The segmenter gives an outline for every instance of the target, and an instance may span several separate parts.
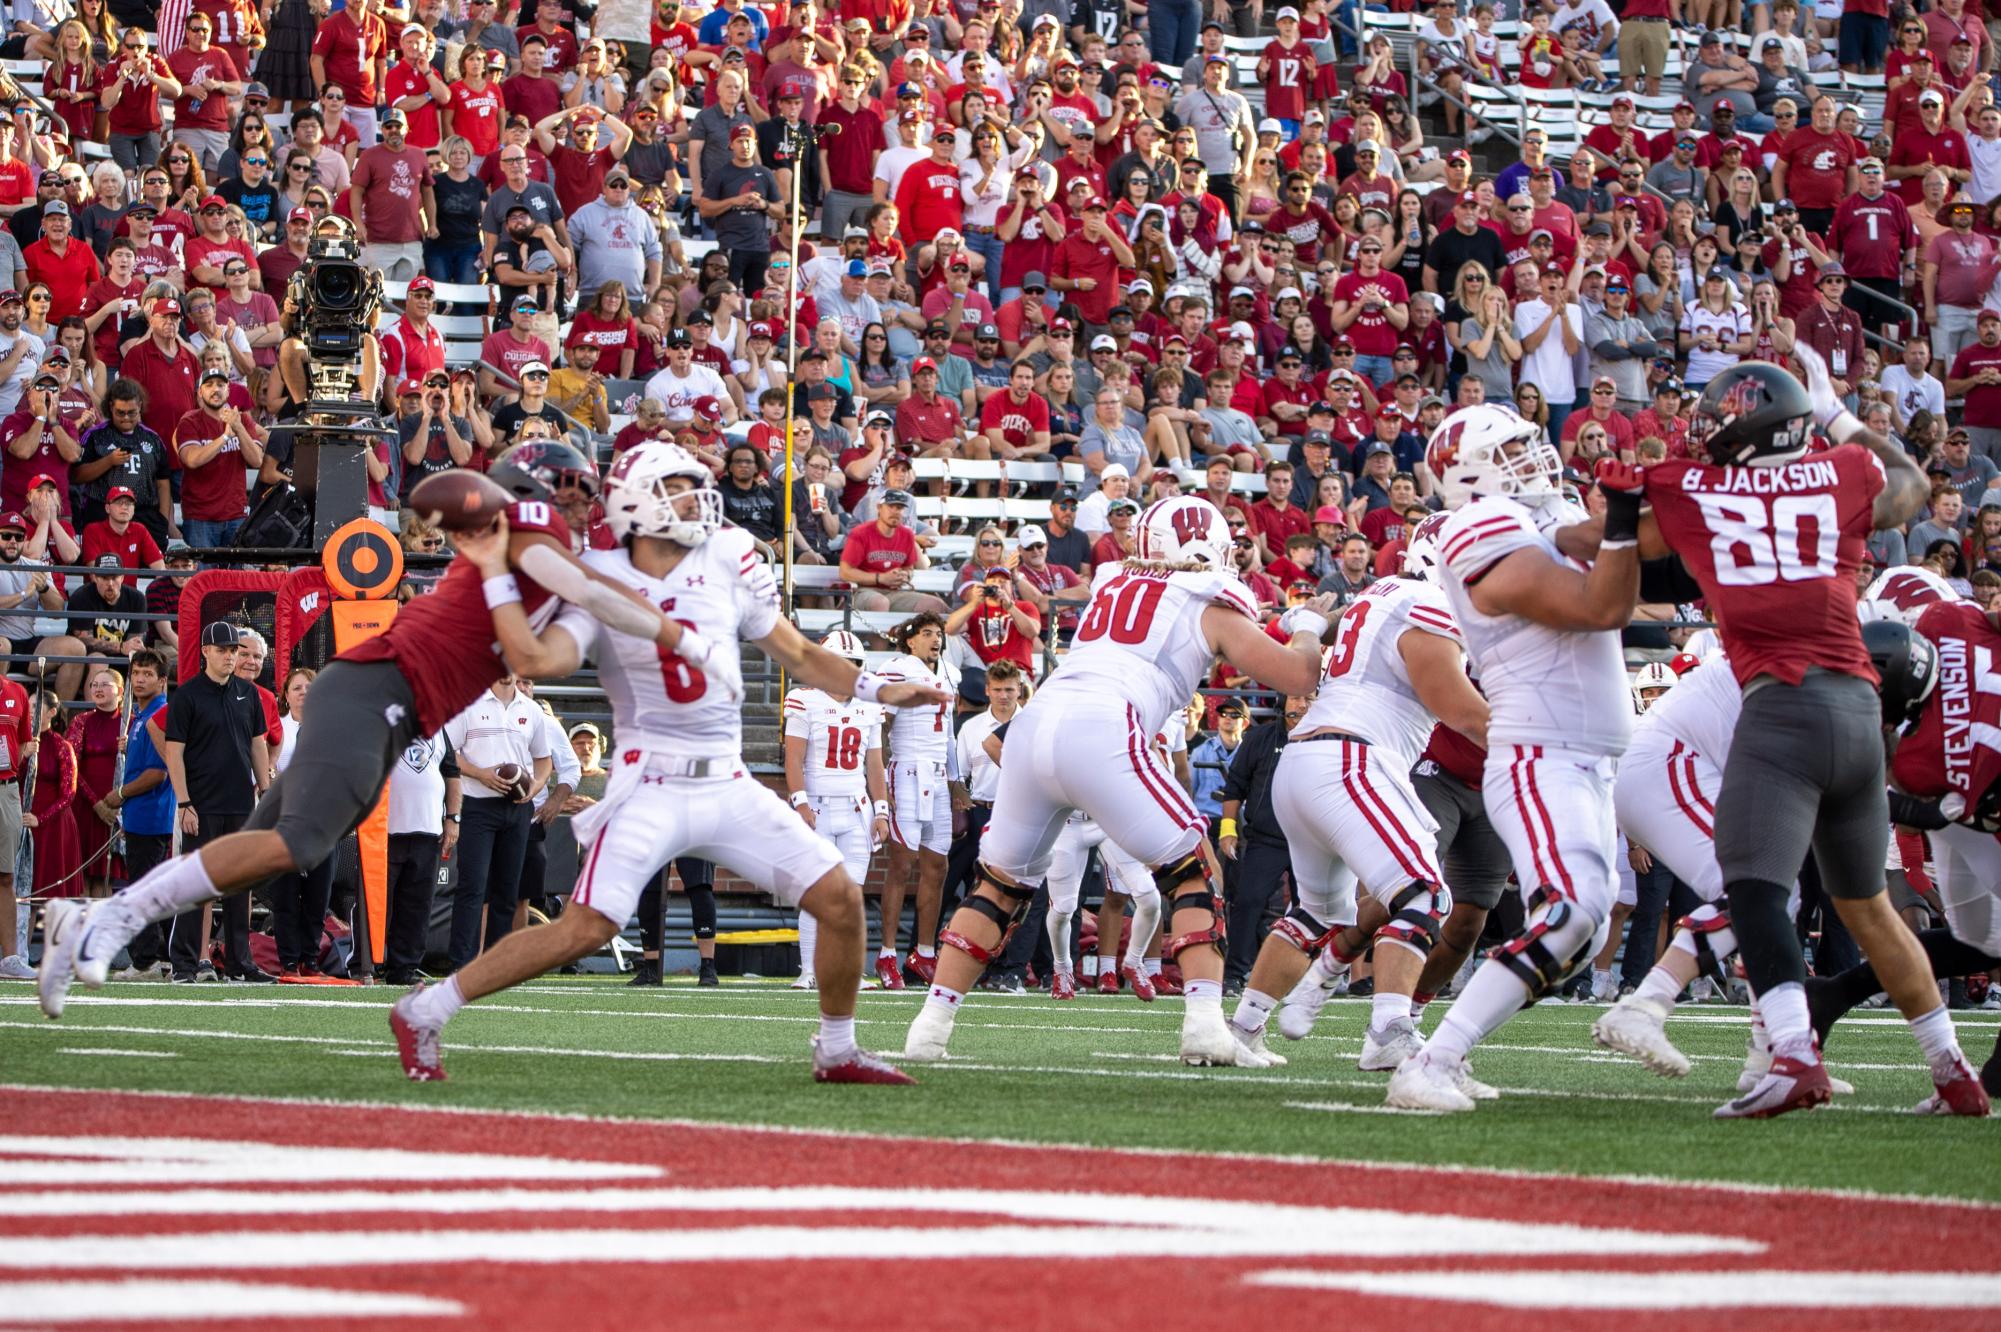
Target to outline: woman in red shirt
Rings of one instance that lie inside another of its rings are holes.
[[[632,315],[623,283],[615,278],[601,285],[588,307],[579,310],[572,324],[571,342],[589,341],[601,348],[601,365],[609,364],[616,355],[617,379],[633,378],[640,339],[636,321]]]
[[[71,808],[76,827],[79,858],[84,867],[81,883],[91,897],[105,896],[113,873],[113,854],[105,848],[115,829],[116,811],[107,822],[96,810],[113,787],[123,732],[120,715],[123,693],[122,676],[108,667],[95,668],[85,689],[91,708],[72,717],[65,737],[76,755],[77,773]]]
[[[73,807],[79,777],[76,751],[58,728],[64,714],[60,700],[52,693],[39,694],[40,721],[36,773],[31,808],[24,816],[24,827],[34,830],[34,890],[42,897],[78,897],[85,891],[79,871],[82,859]]]

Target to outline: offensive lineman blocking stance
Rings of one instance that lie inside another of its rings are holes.
[[[1326,597],[1288,612],[1291,641],[1283,648],[1264,632],[1230,561],[1230,539],[1222,515],[1204,499],[1179,497],[1157,502],[1142,515],[1137,558],[1100,568],[1071,652],[1027,707],[1011,721],[992,817],[983,838],[977,886],[941,933],[937,977],[907,1036],[905,1058],[942,1059],[961,1000],[1023,916],[1050,867],[1052,848],[1072,809],[1091,814],[1113,842],[1150,867],[1170,912],[1164,956],[1179,962],[1187,983],[1180,1056],[1191,1064],[1262,1066],[1268,1061],[1241,1046],[1229,1032],[1221,1010],[1222,907],[1212,886],[1202,820],[1162,768],[1150,743],[1172,710],[1185,704],[1218,652],[1267,686],[1297,695],[1311,690],[1319,672],[1319,638],[1326,629]]]
[[[860,890],[834,845],[818,837],[743,767],[738,701],[684,662],[661,654],[651,641],[605,629],[586,613],[571,607],[538,639],[518,603],[502,593],[489,595],[500,639],[515,670],[540,677],[570,675],[588,651],[596,657],[613,709],[619,756],[604,799],[574,821],[579,842],[590,848],[569,909],[550,926],[513,934],[435,988],[420,987],[399,999],[390,1016],[406,1072],[414,1080],[443,1080],[438,1034],[463,1005],[601,949],[632,916],[639,893],[669,861],[684,854],[727,865],[761,888],[817,918],[821,1021],[812,1064],[816,1081],[897,1084],[911,1080],[855,1045],[853,1011],[861,973],[863,924]],[[797,678],[837,696],[911,706],[938,701],[929,686],[885,684],[803,638],[780,613],[777,585],[741,529],[722,529],[721,498],[702,463],[675,445],[648,442],[624,453],[613,466],[605,495],[606,521],[623,548],[586,555],[592,566],[720,645],[741,637],[756,643]],[[505,521],[492,532],[460,541],[460,548],[492,578],[504,576]]]
[[[367,813],[408,743],[435,734],[505,674],[477,569],[463,556],[454,560],[433,592],[410,603],[385,632],[343,653],[314,682],[316,707],[304,723],[288,768],[257,805],[245,829],[157,867],[118,894],[86,908],[76,900],[51,903],[39,980],[41,1009],[52,1019],[60,1016],[73,979],[101,987],[118,952],[148,924],[322,862]],[[501,558],[521,575],[513,591],[537,631],[551,622],[564,603],[581,606],[610,626],[656,644],[662,655],[708,671],[725,692],[741,693],[731,652],[713,654],[707,641],[600,578],[577,559],[599,484],[595,468],[579,451],[555,441],[530,441],[502,454],[488,477],[517,497],[508,510],[511,535]]]

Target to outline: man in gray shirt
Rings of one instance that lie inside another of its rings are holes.
[[[1709,120],[1716,104],[1727,101],[1733,106],[1738,128],[1754,133],[1769,133],[1775,126],[1770,117],[1759,114],[1755,97],[1760,82],[1757,70],[1741,56],[1723,46],[1719,30],[1711,29],[1703,32],[1696,57],[1687,64],[1684,77],[1684,96],[1697,107],[1699,115]]]
[[[1618,410],[1630,414],[1650,404],[1645,375],[1651,357],[1674,355],[1674,350],[1654,340],[1641,322],[1632,315],[1629,288],[1624,277],[1615,275],[1605,281],[1603,310],[1585,317],[1585,344],[1590,350],[1590,373],[1594,381],[1599,374],[1611,378],[1616,385]]]
[[[1706,171],[1694,164],[1697,140],[1692,130],[1678,137],[1669,156],[1653,166],[1647,173],[1646,184],[1669,199],[1687,198],[1696,203],[1698,212],[1702,211]]]
[[[1227,55],[1205,56],[1201,86],[1185,92],[1175,104],[1175,113],[1196,132],[1198,153],[1210,176],[1210,192],[1220,197],[1234,213],[1236,175],[1247,174],[1256,144],[1256,121],[1248,100],[1228,86],[1230,67]]]
[[[600,198],[580,207],[569,219],[570,236],[575,249],[578,272],[578,289],[589,300],[610,279],[623,283],[630,306],[642,304],[659,283],[662,263],[662,249],[657,229],[632,198],[632,177],[621,162],[607,172]]]

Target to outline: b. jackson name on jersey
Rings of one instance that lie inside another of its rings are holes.
[[[1772,494],[1814,489],[1834,489],[1840,484],[1834,462],[1823,459],[1809,459],[1767,467],[1691,468],[1684,472],[1681,480],[1682,490],[1722,494]]]

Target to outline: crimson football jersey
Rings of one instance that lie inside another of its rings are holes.
[[[1860,636],[1855,575],[1866,557],[1865,543],[1873,530],[1873,501],[1885,485],[1883,466],[1866,447],[1850,444],[1769,467],[1718,467],[1674,459],[1646,469],[1646,491],[1663,537],[1700,583],[1740,685],[1766,674],[1796,686],[1811,666],[1878,681]]]
[[[338,659],[357,662],[394,661],[410,684],[424,735],[434,734],[509,671],[500,654],[478,567],[462,556],[454,559],[432,591],[406,604],[385,632],[341,653]],[[539,501],[518,501],[506,513],[514,534],[540,533],[554,538],[565,551],[573,551],[576,543],[566,522],[553,506]],[[530,578],[516,572],[524,611],[538,631],[551,621],[562,603]]]
[[[1897,787],[1928,800],[1957,792],[1971,810],[2001,774],[2001,750],[1994,741],[2001,733],[2001,675],[1996,672],[1997,656],[2001,656],[2001,633],[1976,604],[1956,601],[1934,605],[1918,619],[1915,630],[1933,643],[1938,655],[1938,681],[1916,724],[1900,739],[1889,771]]]

